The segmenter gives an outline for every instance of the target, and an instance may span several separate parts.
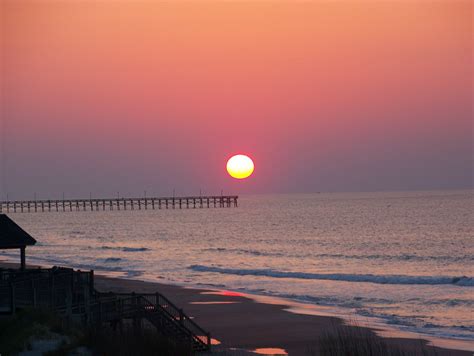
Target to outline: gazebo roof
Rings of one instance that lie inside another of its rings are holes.
[[[34,245],[37,241],[25,231],[6,215],[4,214],[0,214],[0,249],[6,249],[19,248],[24,247],[28,245]]]

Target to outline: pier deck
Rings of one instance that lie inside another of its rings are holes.
[[[127,210],[135,210],[178,209],[213,208],[229,208],[238,206],[238,196],[188,196],[186,197],[171,197],[125,198],[93,199],[73,199],[51,200],[26,200],[0,201],[0,213],[11,213],[50,212],[85,211]]]

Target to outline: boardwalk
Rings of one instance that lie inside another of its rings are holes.
[[[60,212],[83,211],[127,210],[145,210],[168,209],[184,209],[207,208],[229,208],[238,206],[238,196],[190,196],[186,197],[160,197],[138,198],[91,199],[74,199],[52,200],[30,200],[8,201],[0,201],[0,213],[20,213],[43,212]]]

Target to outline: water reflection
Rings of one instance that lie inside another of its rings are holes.
[[[285,349],[277,348],[258,348],[252,351],[252,352],[263,355],[272,355],[277,356],[284,355],[288,355],[288,354]]]
[[[221,304],[237,304],[242,302],[230,301],[204,301],[202,302],[191,302],[188,304],[197,304],[204,305]]]
[[[199,294],[210,295],[216,295],[227,296],[240,297],[244,297],[246,296],[242,293],[231,291],[225,290],[221,290],[223,291],[208,291],[202,292]]]

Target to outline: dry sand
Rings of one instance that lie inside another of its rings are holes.
[[[250,297],[227,291],[216,292],[215,290],[193,289],[171,285],[97,276],[95,280],[96,288],[101,291],[149,293],[158,292],[166,296],[205,329],[211,332],[212,337],[220,341],[223,347],[253,350],[259,348],[278,348],[285,349],[289,355],[308,355],[307,351],[309,347],[317,347],[318,336],[326,330],[330,329],[342,324],[342,320],[334,317],[297,314],[286,311],[289,306],[285,300],[281,299],[281,304],[269,304],[257,302]],[[426,344],[425,340],[401,338],[387,338],[387,342],[396,344],[404,349],[414,350],[419,349],[421,344]],[[436,350],[436,355],[472,355],[472,352],[446,349],[428,346]]]
[[[297,314],[286,310],[292,307],[291,302],[273,297],[270,303],[257,302],[252,296],[234,292],[187,288],[179,286],[128,279],[107,277],[95,274],[95,288],[102,292],[120,292],[153,293],[158,292],[164,295],[191,317],[202,327],[211,333],[212,338],[220,342],[219,348],[234,348],[248,350],[271,348],[284,349],[290,356],[308,355],[308,348],[312,348],[317,353],[317,339],[322,333],[343,324],[341,319],[329,316]],[[386,343],[393,343],[406,350],[420,350],[420,345],[428,344],[425,340],[406,338],[386,338]],[[473,352],[428,346],[435,351],[437,356],[471,356]],[[17,268],[18,264],[0,262],[0,267],[11,268]],[[265,298],[255,298],[260,301]]]

